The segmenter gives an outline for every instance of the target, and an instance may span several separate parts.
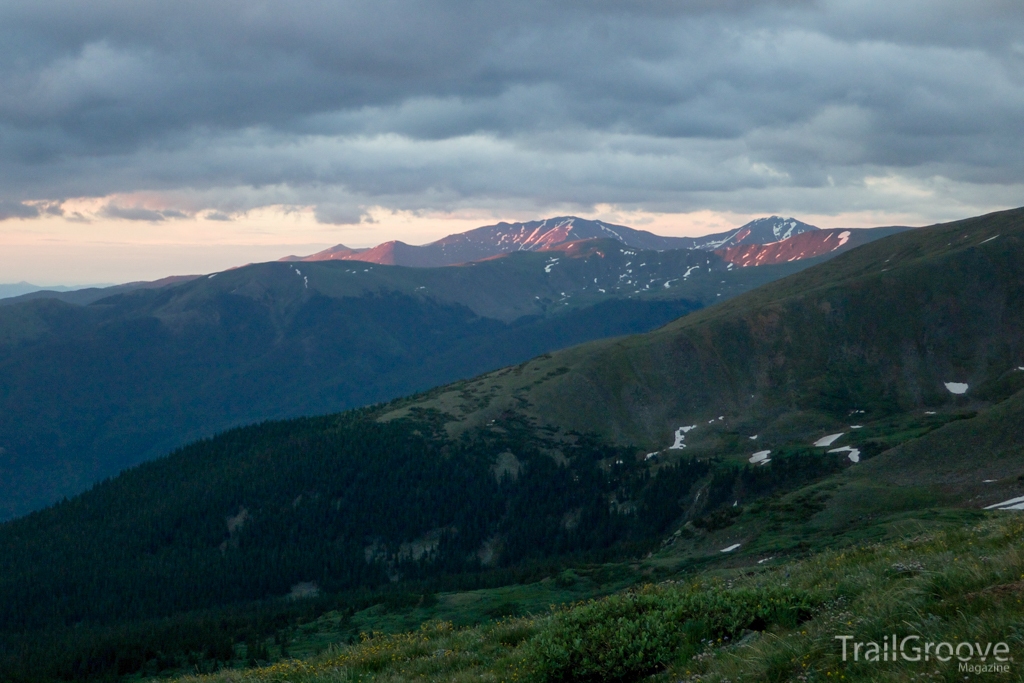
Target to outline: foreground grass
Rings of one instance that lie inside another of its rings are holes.
[[[1024,645],[1024,516],[1004,513],[956,530],[913,532],[901,540],[819,553],[805,560],[768,569],[748,568],[710,579],[652,585],[556,609],[541,616],[511,618],[472,628],[456,628],[449,622],[431,622],[414,631],[398,635],[367,634],[355,645],[335,646],[315,659],[283,662],[267,667],[177,679],[177,683],[325,683],[339,681],[583,681],[630,680],[734,682],[739,681],[859,681],[964,680],[955,658],[948,662],[843,662],[839,635],[850,635],[863,642],[916,635],[930,642],[1006,642],[1014,659],[1009,674],[983,674],[978,679],[1021,680]]]

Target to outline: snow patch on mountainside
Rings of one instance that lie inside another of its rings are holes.
[[[983,509],[989,510],[990,509],[1013,510],[1020,510],[1024,509],[1024,497],[1017,497],[1002,502],[987,506]]]
[[[813,447],[824,447],[829,446],[841,437],[845,433],[841,432],[842,433],[838,433],[825,436],[819,439],[813,443]]]
[[[967,383],[949,382],[945,382],[944,385],[947,390],[951,393],[956,395],[960,395],[965,394],[969,387]]]
[[[772,451],[769,450],[764,450],[753,453],[748,460],[751,464],[755,464],[766,460]]]
[[[696,428],[697,425],[692,425],[688,426],[679,427],[674,434],[675,438],[674,443],[668,448],[678,450],[683,449],[686,447],[684,443],[686,433]]]
[[[850,446],[845,446],[843,447],[837,448],[829,450],[828,453],[841,453],[846,452],[850,461],[857,464],[860,460],[860,450]]]

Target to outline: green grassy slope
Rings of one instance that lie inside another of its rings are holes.
[[[1006,672],[977,676],[981,680],[1021,680],[1019,665],[1024,647],[1024,560],[1018,544],[1024,532],[1021,518],[1003,513],[957,528],[908,528],[908,537],[818,553],[798,562],[713,572],[697,579],[650,584],[626,593],[529,616],[506,619],[473,628],[458,628],[443,620],[426,623],[420,629],[398,634],[365,634],[361,643],[333,645],[324,653],[305,661],[284,661],[269,667],[174,679],[181,683],[231,683],[359,681],[677,681],[719,683],[730,681],[856,681],[973,680],[977,674],[961,672],[959,660],[942,649],[936,659],[934,643],[979,643],[988,656],[974,655],[967,665],[1005,665]],[[894,634],[901,643],[906,637],[905,658],[864,661],[869,648],[861,648],[854,662],[853,642],[882,644]],[[851,636],[846,659],[837,636]]]

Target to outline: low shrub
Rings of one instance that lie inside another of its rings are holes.
[[[650,586],[599,600],[567,607],[555,613],[549,626],[526,644],[527,667],[534,680],[551,682],[628,681],[663,668],[672,661],[698,650],[703,640],[733,637],[747,629],[762,630],[771,625],[793,626],[809,617],[821,600],[807,592],[778,587],[730,589],[721,585],[696,587]]]

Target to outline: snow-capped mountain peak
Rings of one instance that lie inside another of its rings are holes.
[[[701,237],[671,237],[657,235],[647,231],[571,216],[564,216],[534,221],[510,223],[502,222],[451,235],[422,246],[409,245],[399,242],[389,242],[370,249],[350,249],[341,245],[304,258],[290,256],[288,260],[356,260],[387,264],[426,267],[433,267],[472,262],[518,251],[534,251],[550,249],[562,244],[599,238],[614,239],[629,247],[646,250],[695,249],[707,251],[747,244],[763,244],[777,242],[817,228],[792,218],[770,217],[758,219],[734,230]]]

